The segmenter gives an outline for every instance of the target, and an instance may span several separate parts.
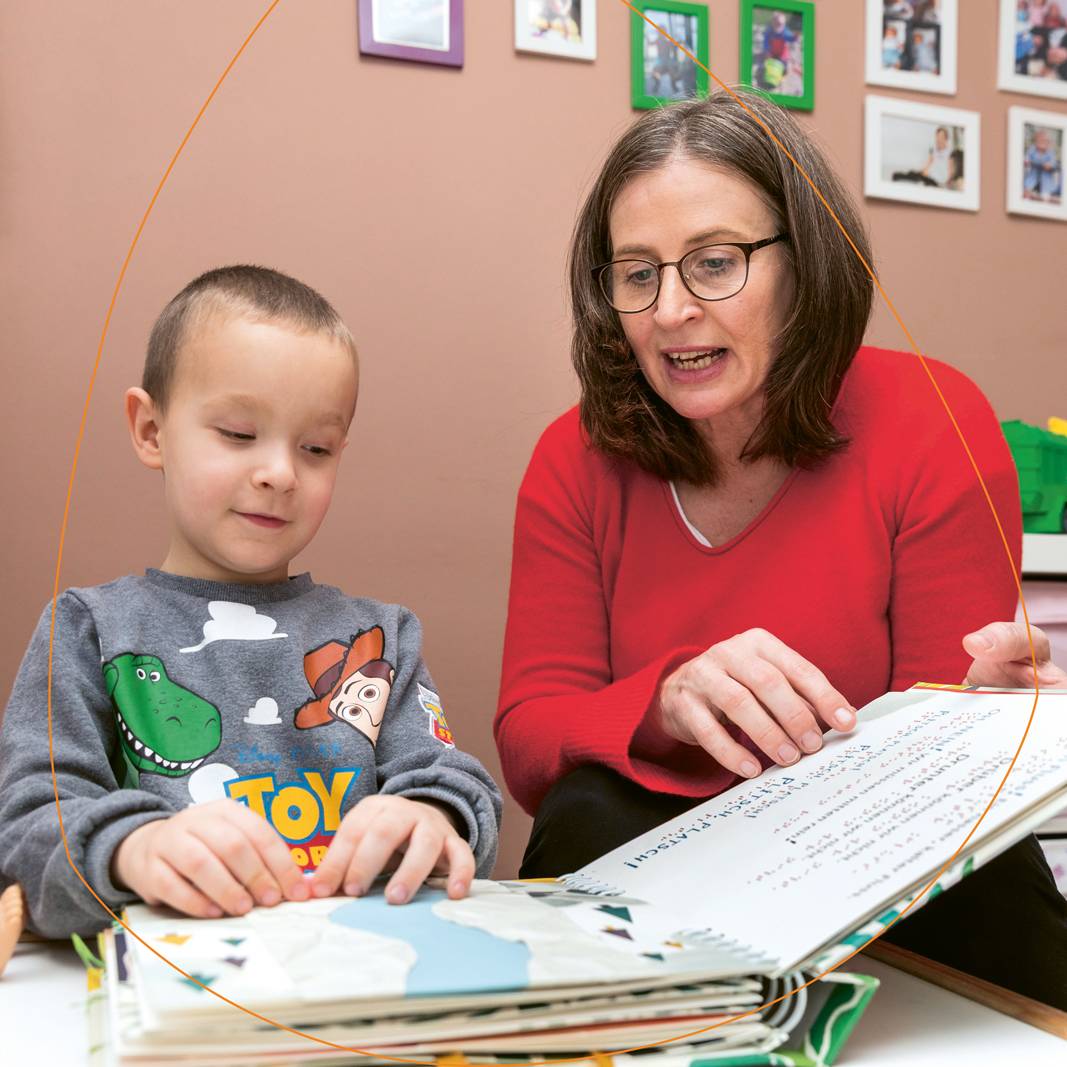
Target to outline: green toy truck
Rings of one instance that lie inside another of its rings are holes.
[[[1028,533],[1067,533],[1067,436],[1042,429],[1017,420],[1002,422],[1003,432],[1011,450],[1019,475],[1024,531]]]

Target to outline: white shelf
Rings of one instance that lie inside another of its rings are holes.
[[[1059,575],[1067,578],[1067,533],[1063,534],[1023,534],[1022,572],[1024,577],[1031,575]]]

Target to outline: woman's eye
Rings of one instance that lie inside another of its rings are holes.
[[[638,286],[646,285],[650,283],[655,273],[654,269],[647,267],[630,270],[625,277],[628,284]]]

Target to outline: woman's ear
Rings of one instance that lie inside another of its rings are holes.
[[[152,398],[144,389],[137,387],[130,387],[125,394],[125,410],[128,427],[134,450],[139,460],[146,466],[152,469],[163,469],[163,459],[160,439],[161,417]]]

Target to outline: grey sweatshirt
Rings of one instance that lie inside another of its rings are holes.
[[[442,801],[457,813],[475,855],[479,876],[488,875],[495,859],[501,800],[496,784],[476,759],[457,750],[421,655],[421,628],[415,616],[404,607],[348,597],[334,587],[315,585],[307,574],[266,586],[209,582],[152,570],[95,587],[68,590],[58,599],[53,657],[52,735],[63,822],[72,861],[112,910],[136,898],[113,884],[109,871],[114,849],[134,828],[197,803],[230,796],[264,816],[286,840],[299,867],[315,869],[344,814],[366,795],[384,793]],[[50,767],[46,691],[51,604],[47,605],[22,662],[0,731],[0,886],[17,880],[26,891],[32,928],[55,937],[100,930],[110,919],[71,869],[60,832]]]

